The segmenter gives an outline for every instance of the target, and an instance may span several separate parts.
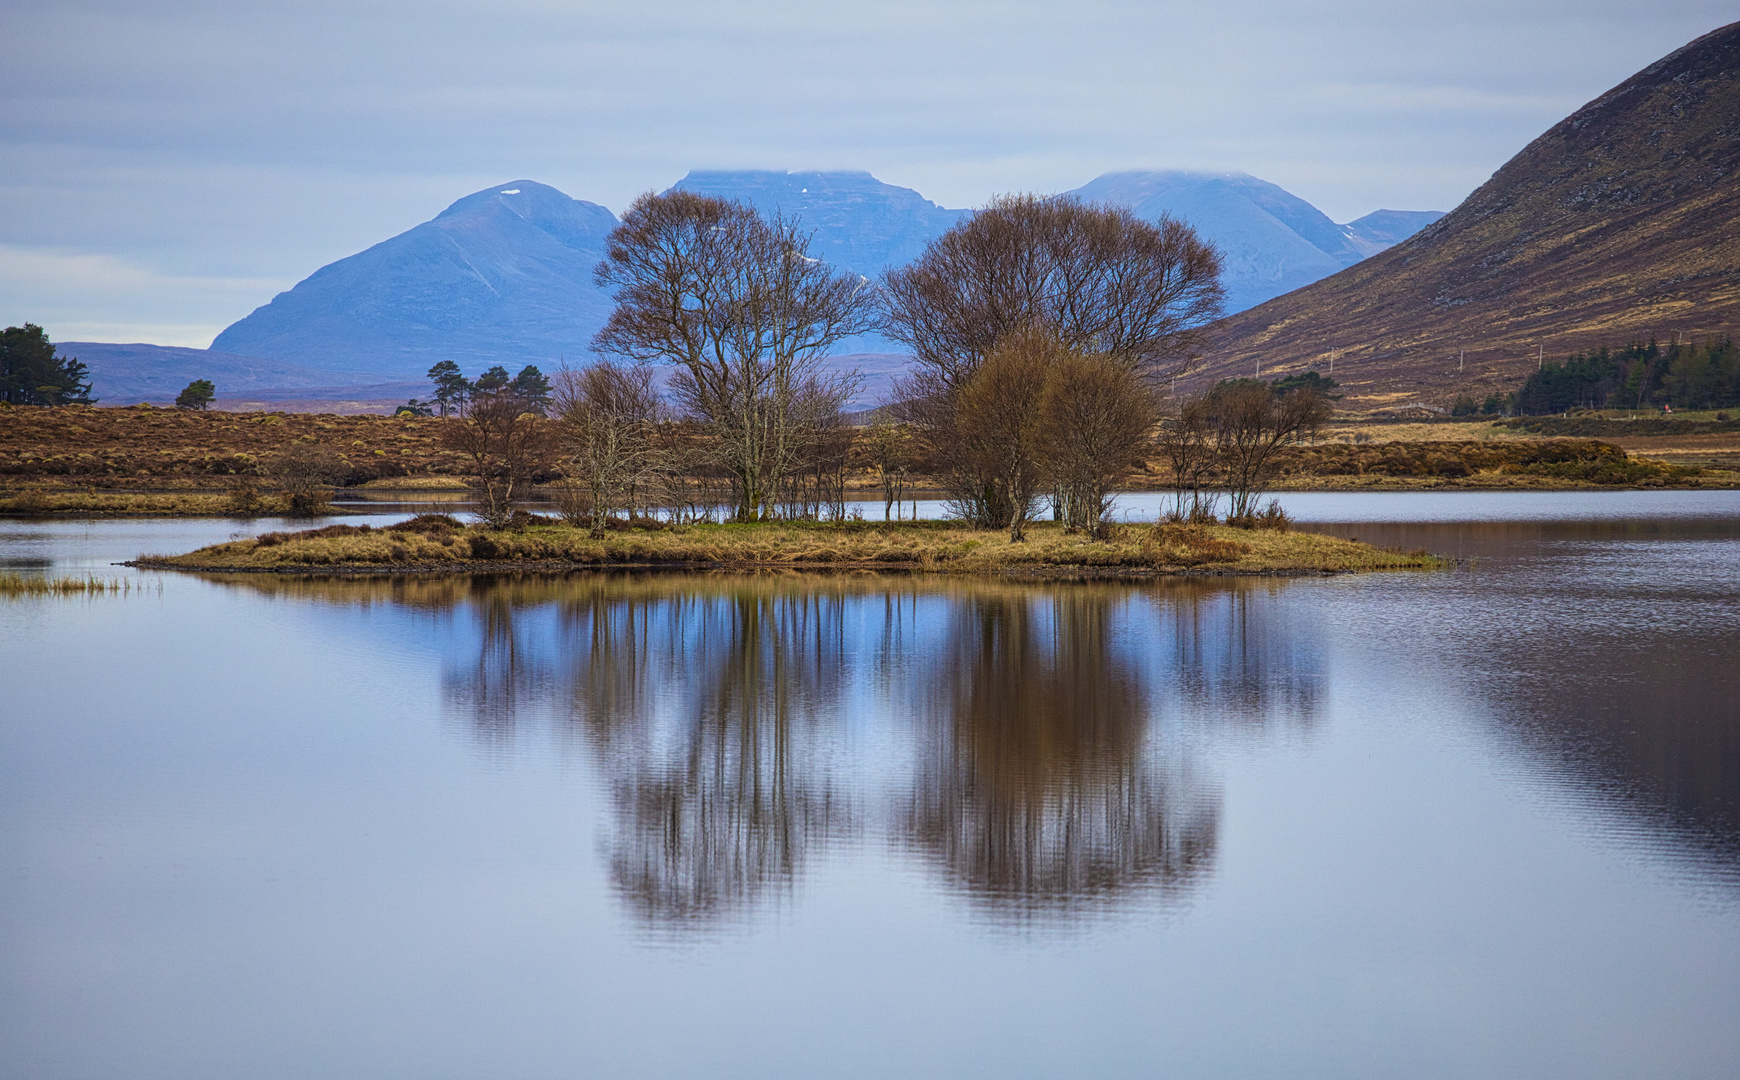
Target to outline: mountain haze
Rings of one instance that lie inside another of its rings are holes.
[[[1699,38],[1589,103],[1529,144],[1452,212],[1400,244],[1332,277],[1224,320],[1214,328],[1202,382],[1234,375],[1326,367],[1331,353],[1350,400],[1368,407],[1414,400],[1443,405],[1456,395],[1509,389],[1545,356],[1644,339],[1731,334],[1740,322],[1740,22]],[[1466,373],[1457,375],[1459,350],[1466,350]]]

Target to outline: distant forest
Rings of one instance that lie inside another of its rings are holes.
[[[1572,355],[1562,362],[1550,362],[1531,374],[1515,396],[1514,410],[1521,415],[1542,415],[1578,409],[1650,408],[1665,405],[1684,410],[1726,408],[1740,405],[1740,349],[1729,337],[1716,341],[1664,345],[1654,342]]]

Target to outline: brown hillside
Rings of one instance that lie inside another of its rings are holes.
[[[1322,281],[1221,321],[1212,328],[1206,365],[1194,382],[1252,374],[1260,361],[1263,376],[1333,367],[1352,407],[1368,409],[1411,402],[1445,405],[1458,394],[1508,390],[1535,365],[1538,347],[1549,357],[1639,339],[1740,332],[1740,22],[1693,41],[1585,106],[1531,143],[1451,213],[1402,244]],[[1466,373],[1457,374],[1458,348],[1466,350]]]

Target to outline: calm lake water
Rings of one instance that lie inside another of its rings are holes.
[[[125,596],[0,602],[0,1075],[25,1078],[596,1077],[1732,1077],[1740,1073],[1740,493],[1310,495],[1282,499],[1308,527],[1461,556],[1460,570],[1337,578],[1073,585],[851,575],[637,575],[447,580],[295,580],[131,574],[108,563],[280,526],[277,522],[0,523],[0,569],[130,574],[143,588]],[[1158,499],[1134,497],[1124,512],[1150,516]]]

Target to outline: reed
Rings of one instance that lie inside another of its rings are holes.
[[[88,595],[126,595],[147,590],[146,584],[131,578],[112,577],[102,579],[94,575],[45,577],[7,572],[0,574],[0,596],[17,598],[30,597]]]

